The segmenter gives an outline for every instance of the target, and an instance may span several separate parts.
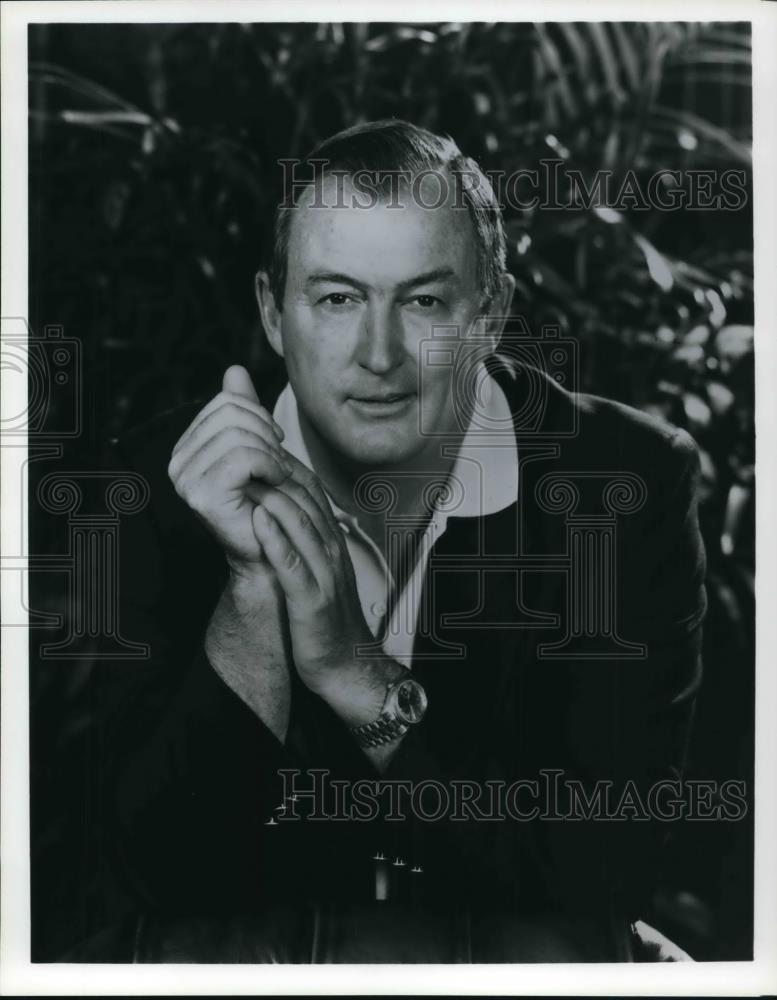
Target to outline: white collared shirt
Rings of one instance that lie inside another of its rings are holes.
[[[480,517],[506,508],[516,501],[518,490],[518,459],[510,406],[501,388],[492,376],[486,376],[479,395],[477,416],[472,418],[457,454],[448,481],[447,498],[434,506],[431,517],[419,543],[414,567],[393,604],[390,620],[385,619],[396,585],[390,568],[380,549],[359,525],[358,518],[342,510],[329,497],[333,512],[345,535],[348,551],[352,561],[361,605],[368,625],[376,638],[382,633],[382,648],[387,655],[410,668],[423,582],[431,549],[446,531],[449,516]],[[287,384],[278,399],[272,415],[284,432],[283,447],[308,468],[314,468],[301,431],[297,401],[291,385]]]

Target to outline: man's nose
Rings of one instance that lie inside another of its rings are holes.
[[[367,312],[361,332],[357,349],[357,360],[360,365],[376,375],[385,375],[402,363],[404,347],[404,337],[400,321],[390,306],[381,304],[372,306]]]

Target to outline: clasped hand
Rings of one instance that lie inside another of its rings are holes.
[[[245,591],[255,595],[257,607],[272,605],[266,599],[269,590],[280,585],[285,602],[294,665],[305,685],[324,697],[336,676],[358,668],[356,646],[374,641],[362,612],[350,557],[341,531],[317,476],[282,447],[283,433],[259,401],[246,369],[235,365],[224,374],[223,390],[197,416],[176,445],[167,471],[178,493],[207,525],[224,549],[233,576]]]

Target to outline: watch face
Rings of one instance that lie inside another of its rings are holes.
[[[397,714],[401,720],[407,724],[413,724],[419,722],[425,713],[427,702],[425,691],[419,683],[411,679],[407,679],[402,682],[397,689],[397,699],[396,704]]]

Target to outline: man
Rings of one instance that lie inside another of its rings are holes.
[[[244,367],[228,368],[221,392],[202,408],[164,416],[124,443],[120,461],[138,469],[151,484],[153,516],[129,525],[122,556],[125,635],[152,644],[152,661],[120,683],[105,670],[99,682],[107,748],[105,778],[120,871],[145,913],[137,960],[252,961],[613,961],[632,956],[629,926],[645,914],[664,824],[645,815],[638,796],[679,773],[699,674],[704,562],[695,511],[696,450],[687,435],[618,404],[567,391],[523,357],[543,359],[523,338],[511,363],[497,353],[513,294],[500,212],[486,178],[451,142],[405,122],[359,125],[324,142],[300,169],[294,202],[278,209],[272,258],[255,285],[269,344],[285,361],[289,382],[277,401],[259,398]],[[596,794],[602,781],[627,792],[626,806],[614,820],[581,815],[579,793]]]

